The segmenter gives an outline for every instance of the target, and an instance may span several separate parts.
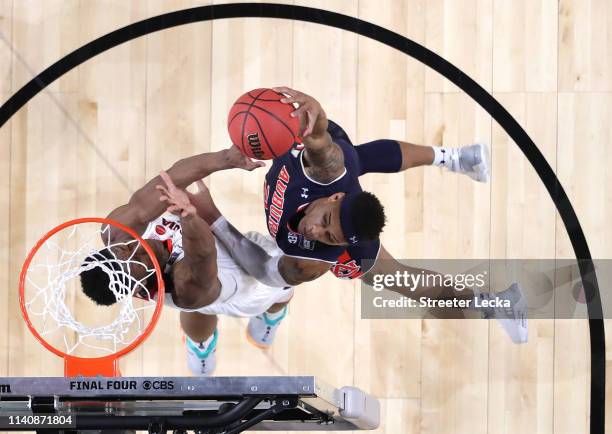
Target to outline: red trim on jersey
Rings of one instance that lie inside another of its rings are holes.
[[[288,229],[292,232],[297,233],[299,233],[296,227],[295,229],[290,226],[290,221],[293,219],[289,218],[286,225]],[[299,212],[309,205],[311,203],[307,203],[300,205],[297,209],[295,213],[297,213]]]

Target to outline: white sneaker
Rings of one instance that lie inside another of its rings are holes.
[[[211,376],[216,366],[216,346],[218,338],[218,331],[215,330],[212,341],[205,347],[200,343],[195,342],[186,335],[185,340],[187,351],[187,365],[194,376]]]
[[[281,316],[271,320],[266,312],[250,319],[247,328],[247,338],[250,343],[261,349],[268,349],[272,344],[279,326],[282,320],[287,315],[287,305],[283,309]]]
[[[490,157],[488,147],[483,144],[475,144],[457,148],[450,148],[450,164],[449,169],[453,172],[464,174],[479,182],[488,182],[490,178]]]
[[[492,316],[498,321],[510,337],[515,344],[526,343],[528,340],[527,301],[522,291],[521,286],[517,283],[513,283],[509,288],[504,291],[495,294],[491,294],[491,298],[495,297],[502,300],[506,300],[510,301],[510,307],[496,307]]]

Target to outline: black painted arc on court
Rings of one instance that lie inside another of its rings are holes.
[[[280,4],[254,3],[235,3],[204,6],[172,12],[142,20],[109,33],[73,51],[43,71],[20,89],[0,107],[0,128],[4,125],[15,113],[44,88],[73,68],[111,48],[144,35],[185,24],[218,19],[235,18],[281,18],[321,24],[357,33],[403,52],[435,70],[463,90],[485,109],[516,143],[536,171],[549,193],[562,219],[575,252],[588,305],[591,357],[590,412],[590,433],[595,434],[604,433],[605,421],[605,339],[602,308],[598,283],[589,248],[584,234],[570,200],[554,172],[530,137],[504,107],[472,79],[445,59],[421,45],[397,33],[363,20],[334,12],[314,8]]]

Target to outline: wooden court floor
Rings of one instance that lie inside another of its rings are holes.
[[[36,343],[21,320],[17,299],[18,273],[28,249],[43,232],[63,221],[80,216],[103,216],[127,199],[136,188],[181,157],[229,146],[224,119],[233,100],[247,89],[286,84],[318,97],[330,117],[342,125],[356,143],[386,137],[427,144],[454,146],[482,140],[492,145],[493,181],[485,186],[430,167],[395,175],[368,175],[362,183],[385,203],[389,220],[382,242],[398,258],[573,258],[571,244],[554,206],[532,167],[506,133],[468,96],[427,67],[376,42],[343,31],[314,24],[270,19],[232,19],[182,26],[143,37],[107,51],[65,75],[32,100],[0,131],[0,376],[61,375],[63,363]],[[245,336],[246,320],[221,319],[217,375],[316,375],[337,386],[353,384],[381,397],[383,424],[377,432],[429,434],[588,433],[590,364],[587,322],[575,320],[530,320],[530,342],[515,347],[495,323],[482,320],[361,320],[358,285],[329,276],[299,287],[273,349],[268,354],[248,345]],[[612,2],[605,0],[294,0],[292,4],[319,7],[369,20],[415,40],[454,63],[496,97],[528,132],[555,171],[571,199],[596,259],[612,255],[612,179]],[[39,72],[69,52],[107,32],[157,14],[209,3],[204,1],[38,0],[0,0],[0,99],[4,101]],[[214,174],[208,182],[220,208],[239,229],[265,231],[262,204],[263,169],[255,173],[231,172]],[[125,375],[188,375],[177,313],[167,310],[152,337],[122,364]]]

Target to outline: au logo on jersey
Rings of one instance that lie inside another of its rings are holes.
[[[339,278],[348,279],[352,279],[361,275],[361,268],[354,259],[343,263],[339,262],[334,265],[331,270],[334,275]]]

